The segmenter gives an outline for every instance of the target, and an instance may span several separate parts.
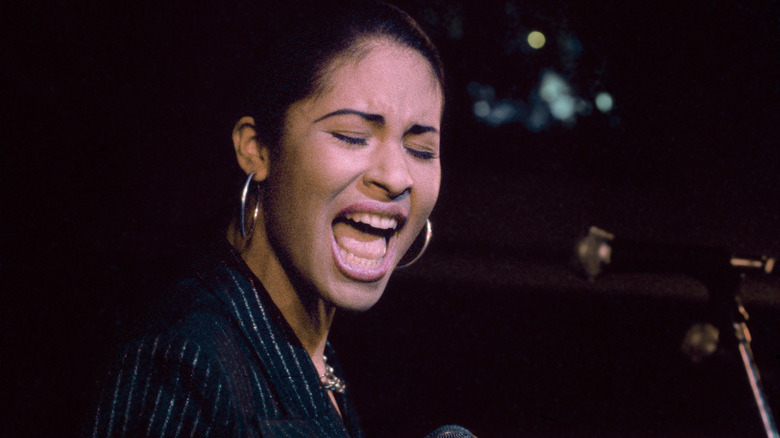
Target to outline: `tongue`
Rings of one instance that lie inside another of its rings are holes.
[[[386,254],[386,243],[383,237],[360,231],[346,223],[338,222],[333,227],[333,231],[335,239],[339,246],[348,252],[358,257],[366,259],[380,259]]]

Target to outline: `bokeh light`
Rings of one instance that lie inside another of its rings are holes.
[[[479,118],[485,118],[489,115],[491,111],[491,107],[489,103],[485,100],[481,100],[474,103],[473,108],[474,114]]]
[[[538,31],[533,31],[528,34],[527,41],[530,47],[534,49],[540,49],[545,45],[546,41],[544,34]]]
[[[550,113],[555,119],[563,121],[571,119],[575,113],[575,106],[577,102],[570,86],[561,76],[551,71],[547,71],[542,77],[539,93],[540,97],[548,104]]]
[[[606,92],[601,92],[597,94],[595,101],[596,106],[601,112],[606,113],[612,110],[614,104],[612,96]]]

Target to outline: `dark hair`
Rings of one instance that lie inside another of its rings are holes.
[[[360,43],[373,37],[382,37],[415,50],[427,59],[442,88],[444,84],[443,67],[437,50],[427,35],[409,15],[396,7],[385,3],[365,0],[361,2],[325,1],[301,4],[274,18],[275,24],[266,29],[267,45],[256,59],[259,64],[258,78],[255,92],[250,95],[249,112],[254,118],[259,139],[273,150],[281,138],[286,111],[292,104],[316,93],[327,79],[327,69],[337,57],[359,47]]]

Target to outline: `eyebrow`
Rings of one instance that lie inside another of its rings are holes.
[[[329,113],[315,120],[311,123],[317,123],[323,120],[334,116],[345,115],[355,115],[360,117],[369,122],[375,123],[383,125],[386,121],[382,115],[369,113],[351,109],[340,109]],[[432,126],[415,124],[411,128],[407,130],[408,134],[418,135],[431,132],[438,133],[438,130]]]

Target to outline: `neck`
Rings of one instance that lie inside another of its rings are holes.
[[[278,308],[311,358],[319,374],[324,373],[324,364],[322,359],[328,334],[335,312],[335,307],[313,294],[309,294],[297,290],[271,246],[261,219],[257,224],[252,234],[246,239],[242,237],[236,219],[230,223],[227,233],[228,241],[238,250],[248,266],[261,282],[274,303]]]

